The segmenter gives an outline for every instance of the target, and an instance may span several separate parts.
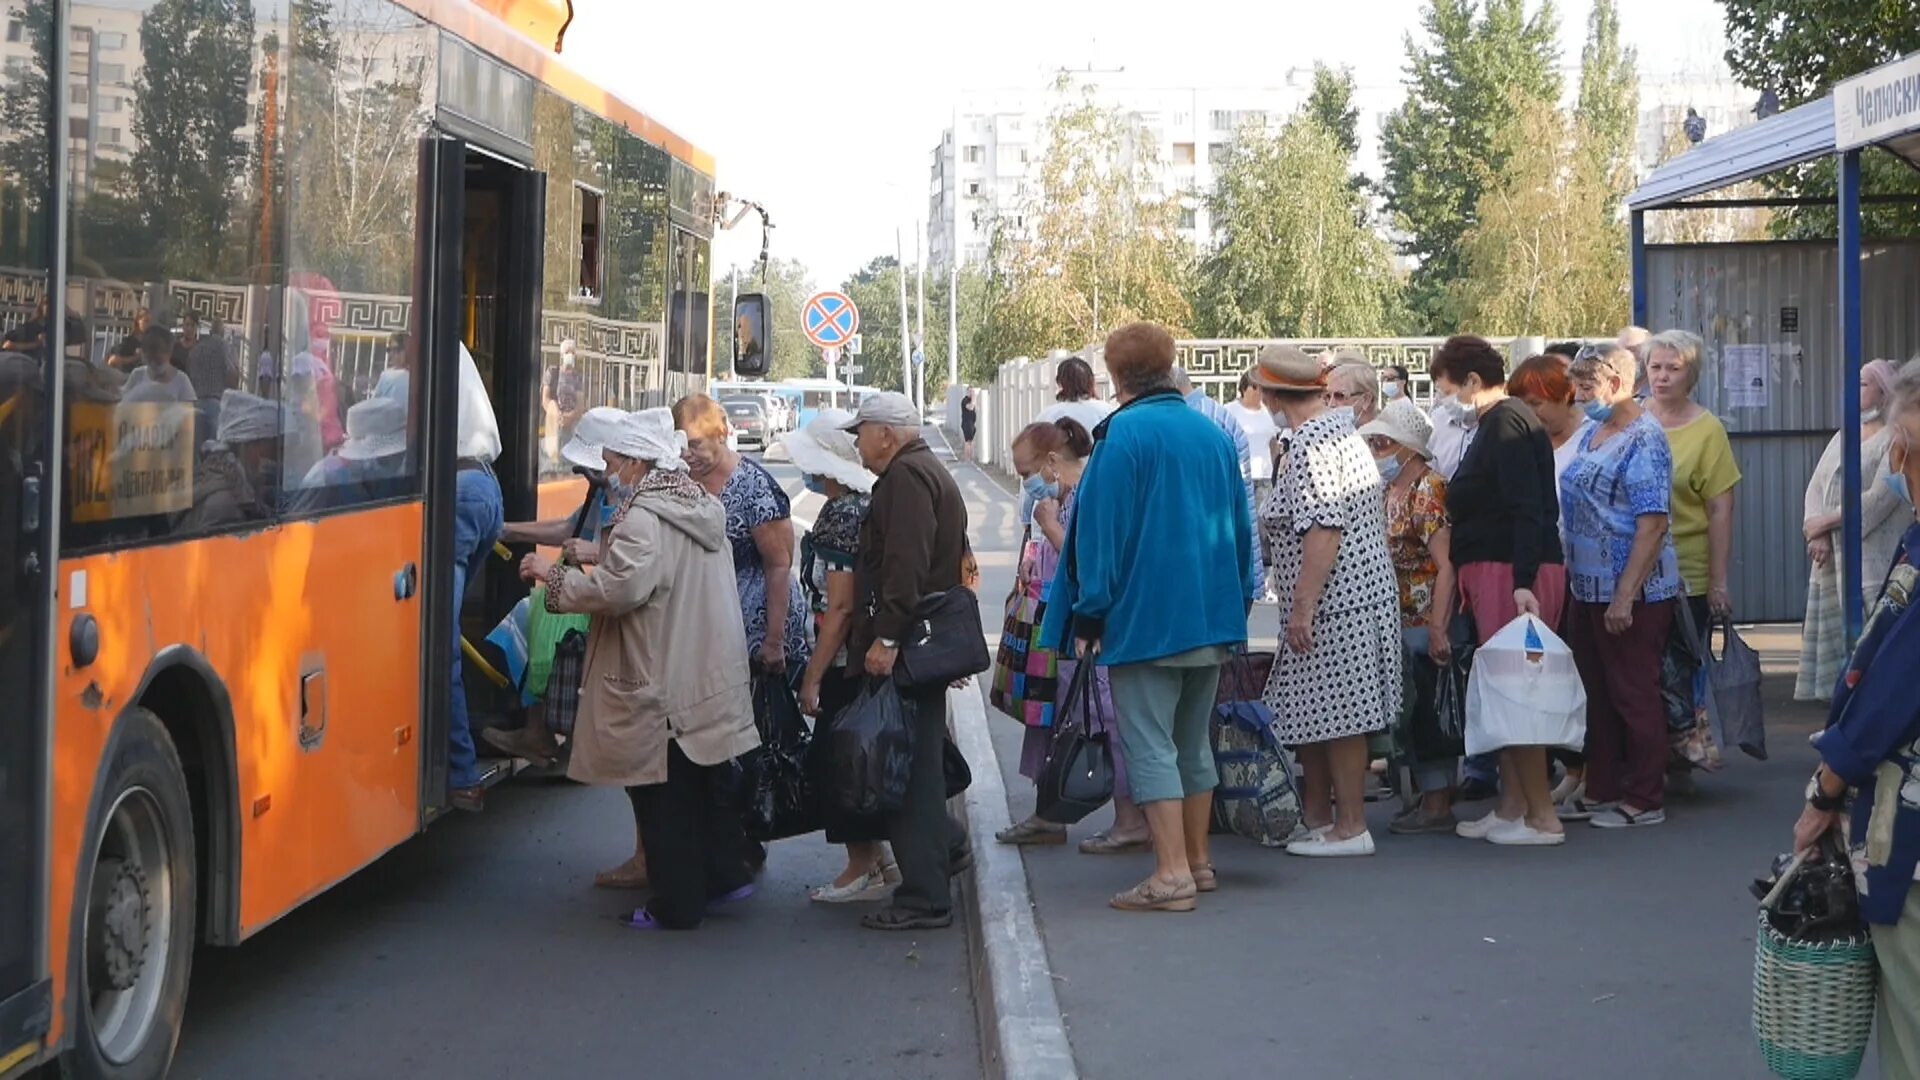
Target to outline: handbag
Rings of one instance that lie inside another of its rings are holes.
[[[989,696],[990,706],[1011,717],[1033,726],[1040,717],[1032,715],[1053,703],[1057,663],[1052,652],[1036,645],[1033,640],[1044,616],[1044,602],[1028,573],[1035,557],[1029,531],[1022,539],[1020,571],[1006,601],[1002,632],[995,652]]]
[[[1235,653],[1223,666],[1209,733],[1219,784],[1214,793],[1212,823],[1216,830],[1242,836],[1268,847],[1283,847],[1300,821],[1301,803],[1294,780],[1292,762],[1273,730],[1273,715],[1262,699],[1266,680],[1256,676],[1272,668],[1274,654]]]
[[[1875,1010],[1877,962],[1871,938],[1859,912],[1850,859],[1835,831],[1828,831],[1810,852],[1795,856],[1762,899],[1758,915],[1753,980],[1752,1026],[1764,1060],[1773,1074],[1797,1080],[1840,1080],[1857,1076],[1869,1039]]]
[[[1748,755],[1759,760],[1767,760],[1766,736],[1763,717],[1760,657],[1735,631],[1730,619],[1722,617],[1710,624],[1706,644],[1708,658],[1707,677],[1711,692],[1709,703],[1717,735],[1724,744],[1737,746]],[[1712,645],[1716,629],[1721,635],[1721,649],[1716,655]]]
[[[1056,715],[1051,743],[1036,786],[1036,816],[1050,823],[1072,825],[1112,800],[1115,777],[1106,724],[1096,723],[1095,664],[1086,661],[1077,666],[1064,703]]]
[[[754,717],[762,745],[745,759],[743,828],[749,840],[770,841],[811,833],[821,826],[808,765],[811,736],[790,684],[781,676],[770,676],[757,679],[753,692]]]
[[[993,662],[986,649],[977,597],[969,588],[957,587],[924,598],[901,645],[894,678],[902,690],[915,691],[943,690],[951,684],[989,670]]]

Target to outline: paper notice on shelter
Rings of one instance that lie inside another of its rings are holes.
[[[1769,404],[1772,376],[1770,347],[1765,344],[1725,345],[1722,350],[1724,405],[1729,408],[1764,408]]]

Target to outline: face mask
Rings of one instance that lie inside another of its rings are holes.
[[[803,484],[806,490],[813,493],[824,497],[828,494],[824,480],[816,476],[808,475],[803,478]]]
[[[1876,422],[1882,419],[1882,411],[1877,408],[1864,410],[1860,416],[1863,422]]]
[[[1401,472],[1403,468],[1403,462],[1396,455],[1376,460],[1384,482],[1389,483],[1393,482]]]
[[[608,471],[605,477],[605,481],[609,503],[617,508],[625,504],[633,493],[635,485],[629,483],[616,472]]]
[[[1604,403],[1597,400],[1589,400],[1582,405],[1583,411],[1587,417],[1597,423],[1606,423],[1611,417],[1614,408],[1609,404]]]
[[[1051,499],[1057,497],[1058,491],[1057,484],[1049,484],[1042,475],[1037,472],[1025,478],[1023,485],[1026,495],[1035,502]]]
[[[1382,384],[1381,389],[1383,398],[1388,401],[1392,401],[1401,397],[1403,393],[1401,385],[1397,382],[1387,382]]]
[[[1882,482],[1903,501],[1912,506],[1913,500],[1911,490],[1905,474],[1906,457],[1911,452],[1903,438],[1889,448],[1887,460],[1888,472]],[[1896,466],[1893,452],[1895,448],[1900,449],[1902,461]]]

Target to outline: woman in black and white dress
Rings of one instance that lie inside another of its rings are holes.
[[[1283,642],[1265,693],[1282,741],[1296,749],[1302,769],[1305,835],[1287,846],[1291,854],[1320,857],[1370,855],[1375,848],[1364,817],[1364,782],[1369,762],[1367,735],[1386,729],[1401,709],[1402,695],[1398,587],[1388,547],[1382,477],[1348,410],[1328,408],[1323,398],[1328,378],[1316,359],[1291,346],[1271,346],[1262,352],[1253,376],[1271,410],[1283,416],[1287,429],[1278,443],[1273,487],[1260,510],[1260,526],[1274,553],[1275,586],[1284,620]]]

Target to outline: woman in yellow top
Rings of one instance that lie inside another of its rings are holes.
[[[1671,532],[1685,589],[1696,625],[1703,631],[1709,617],[1731,616],[1732,606],[1727,583],[1734,515],[1734,490],[1741,479],[1725,428],[1715,416],[1691,398],[1701,375],[1703,344],[1699,337],[1686,331],[1672,330],[1655,335],[1648,343],[1646,372],[1649,390],[1646,408],[1666,431],[1672,458]]]

